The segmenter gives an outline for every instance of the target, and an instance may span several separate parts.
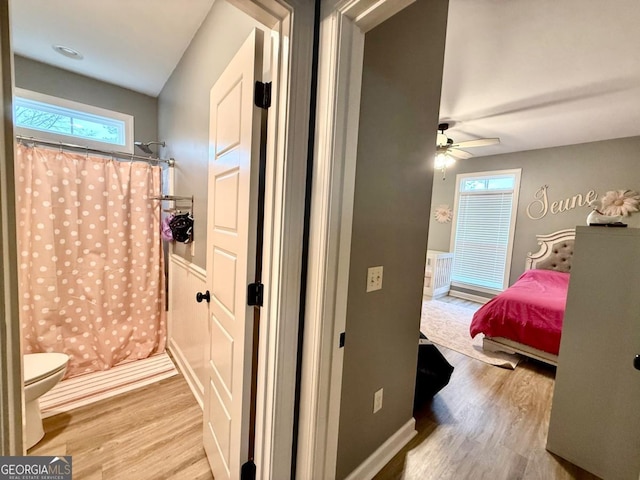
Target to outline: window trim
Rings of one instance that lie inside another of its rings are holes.
[[[454,216],[452,220],[452,233],[450,237],[450,246],[449,251],[454,252],[455,241],[457,233],[457,218],[462,182],[466,179],[471,178],[494,177],[510,175],[514,175],[514,185],[512,194],[511,219],[509,229],[509,240],[507,250],[505,257],[505,269],[503,279],[503,285],[501,290],[496,290],[486,287],[473,285],[460,282],[452,282],[453,285],[480,292],[494,294],[504,291],[509,285],[509,281],[511,270],[513,249],[515,238],[515,229],[517,218],[519,194],[522,168],[512,169],[486,171],[457,174],[454,198]],[[498,190],[488,191],[480,191],[476,194],[490,193],[504,191],[504,189]]]
[[[124,145],[117,144],[54,132],[34,129],[15,125],[15,133],[19,135],[57,142],[86,146],[93,149],[112,151],[116,150],[128,153],[134,153],[134,119],[132,115],[114,111],[70,100],[16,87],[14,91],[14,97],[40,102],[86,114],[104,117],[124,122],[124,131],[125,141]]]

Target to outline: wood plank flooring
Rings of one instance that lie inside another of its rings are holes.
[[[375,477],[379,480],[484,480],[598,480],[594,476],[547,452],[545,446],[555,372],[553,368],[531,361],[523,362],[513,371],[491,366],[453,351],[440,348],[455,369],[449,384],[416,413],[418,435]],[[45,438],[28,453],[32,455],[73,455],[74,480],[166,479],[183,480],[213,480],[202,446],[202,412],[183,378],[179,375],[129,393],[45,419]]]
[[[71,455],[73,463],[73,480],[120,480],[125,479],[148,480],[172,479],[179,480],[213,480],[202,446],[202,412],[183,377],[178,375],[140,389],[61,414],[44,419],[45,438],[30,450],[28,455]]]
[[[545,446],[553,389],[555,368],[532,361],[525,361],[512,371],[489,365],[444,348],[439,348],[455,369],[449,384],[415,414],[418,434],[375,478],[379,480],[401,479],[406,480],[483,480],[566,480],[570,479],[595,480],[599,478],[546,451]]]

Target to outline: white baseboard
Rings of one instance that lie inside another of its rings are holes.
[[[346,480],[371,480],[417,433],[415,429],[415,419],[412,418],[396,432],[346,478]]]
[[[448,294],[450,296],[467,300],[472,301],[478,303],[485,304],[492,299],[490,298],[484,297],[468,293],[455,290],[450,290]]]
[[[182,351],[173,339],[169,339],[167,348],[171,354],[178,369],[185,379],[201,409],[203,409],[204,401],[204,389],[195,373],[186,359]]]
[[[423,297],[427,299],[427,300],[431,300],[441,298],[449,295],[450,290],[448,290],[437,294],[423,293]]]

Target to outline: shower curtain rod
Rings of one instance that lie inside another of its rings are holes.
[[[86,146],[48,140],[40,139],[33,137],[29,137],[21,135],[16,135],[16,139],[20,141],[37,143],[49,146],[70,149],[90,153],[88,152],[126,159],[136,159],[145,161],[149,161],[161,163],[166,163],[169,167],[173,167],[175,164],[175,158],[163,159],[143,156],[124,152],[100,150]]]

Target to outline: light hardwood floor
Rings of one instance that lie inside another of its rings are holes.
[[[72,455],[73,480],[122,480],[126,479],[147,480],[173,479],[178,480],[212,480],[212,476],[202,446],[202,412],[182,375],[173,377],[131,392],[62,414],[44,420],[45,438],[29,451],[28,455]]]
[[[545,451],[545,445],[552,397],[555,368],[531,361],[525,361],[512,371],[489,365],[444,348],[438,348],[455,368],[449,384],[415,414],[418,434],[375,478],[379,480],[399,479],[410,480],[502,480],[563,480],[567,479],[598,480],[595,476]]]
[[[378,475],[375,479],[432,480],[569,480],[598,480],[594,476],[547,452],[544,447],[549,418],[555,370],[551,367],[533,362],[523,362],[513,371],[491,366],[453,351],[441,348],[448,360],[455,368],[450,383],[416,414],[418,434]],[[202,446],[202,413],[182,376],[179,375],[135,391],[44,420],[46,437],[28,453],[34,455],[73,455],[74,480],[166,479],[185,480],[212,480]]]

